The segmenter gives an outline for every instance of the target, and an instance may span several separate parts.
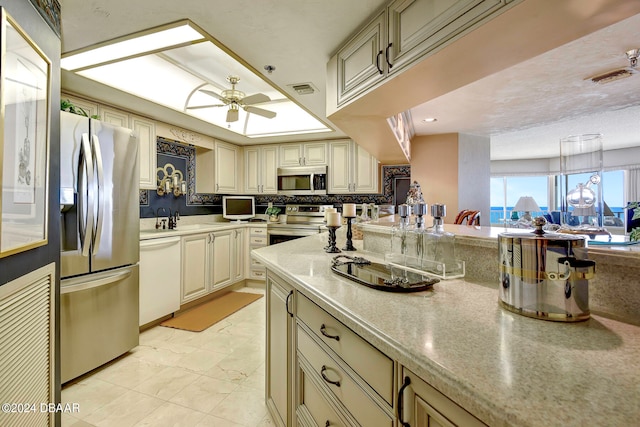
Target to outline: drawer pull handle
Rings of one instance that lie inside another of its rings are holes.
[[[403,421],[403,394],[406,387],[410,385],[411,382],[409,377],[405,377],[402,385],[398,393],[397,412],[397,416],[399,423],[402,427],[411,427],[409,423]]]
[[[325,374],[325,372],[327,369],[327,368],[324,364],[321,369],[321,375],[322,377],[327,383],[335,385],[338,387],[340,387],[340,381],[333,381],[328,378]]]
[[[325,424],[325,427],[330,427],[330,422],[328,419]]]
[[[290,299],[293,295],[293,290],[291,290],[287,296],[286,298],[285,305],[287,313],[291,316],[289,317],[293,317],[293,315],[292,311],[290,311],[289,307],[289,303]]]
[[[320,330],[321,334],[326,337],[332,339],[334,339],[339,342],[340,338],[338,335],[329,335],[326,331],[326,326],[323,324],[322,323]]]

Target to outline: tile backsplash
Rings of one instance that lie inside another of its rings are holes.
[[[222,195],[218,194],[196,193],[196,175],[195,146],[162,137],[157,137],[157,168],[163,168],[168,162],[183,174],[186,184],[188,194],[176,197],[171,194],[159,196],[155,190],[140,190],[140,218],[154,218],[159,211],[163,217],[170,212],[179,212],[181,216],[202,215],[213,215],[222,213]],[[344,203],[360,203],[393,204],[393,182],[396,177],[410,177],[410,165],[382,166],[382,194],[355,194],[312,196],[256,195],[256,213],[263,213],[269,202],[282,208],[287,204],[329,204],[340,205]]]

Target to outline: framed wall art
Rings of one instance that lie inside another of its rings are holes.
[[[0,258],[47,244],[49,138],[50,118],[49,110],[51,62],[4,8],[0,8],[1,15],[0,42],[1,55],[0,64],[0,184],[2,191],[0,202]]]

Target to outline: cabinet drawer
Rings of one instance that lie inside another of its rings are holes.
[[[324,426],[328,425],[332,427],[342,427],[347,425],[338,415],[321,393],[311,379],[307,378],[305,370],[301,371],[301,390],[302,388],[301,400],[298,404],[297,412],[299,417],[301,417],[302,407],[306,409],[313,419],[317,426]]]
[[[305,323],[314,334],[327,345],[355,371],[391,406],[393,401],[393,361],[343,324],[300,293],[297,303],[297,315],[300,320]]]
[[[253,246],[262,247],[267,245],[267,240],[266,236],[253,236],[253,234],[250,238],[250,244]]]
[[[253,236],[261,236],[265,237],[267,236],[267,232],[266,228],[251,228],[250,235]]]
[[[264,268],[260,269],[253,269],[253,267],[250,271],[250,278],[252,279],[265,280],[266,278],[266,271]]]
[[[313,373],[307,373],[320,379],[327,387],[344,405],[361,426],[390,427],[394,424],[392,418],[368,396],[355,380],[344,371],[338,362],[329,356],[299,325],[297,331],[297,339],[299,356],[303,357],[313,369]]]

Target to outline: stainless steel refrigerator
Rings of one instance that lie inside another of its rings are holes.
[[[61,282],[60,333],[61,382],[67,382],[127,352],[138,344],[139,282],[138,264],[139,258],[139,181],[138,144],[132,130],[74,114],[61,112],[60,165]]]

